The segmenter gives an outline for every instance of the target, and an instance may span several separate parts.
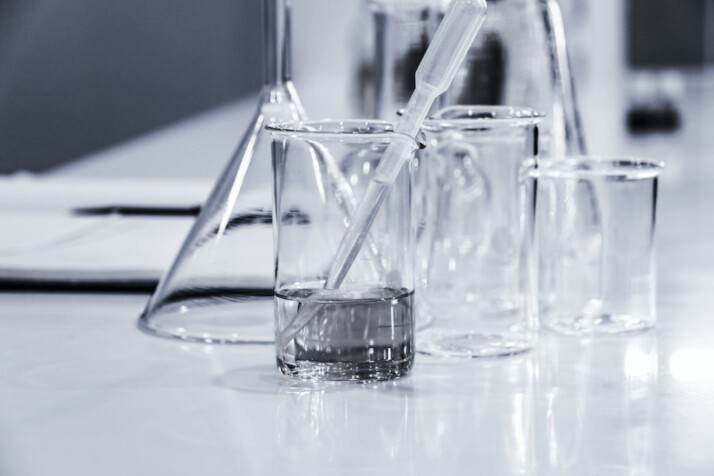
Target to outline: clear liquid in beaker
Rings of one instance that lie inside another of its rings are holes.
[[[277,351],[277,364],[282,373],[302,378],[321,380],[378,380],[395,378],[407,374],[412,366],[414,351],[414,326],[413,291],[387,288],[353,291],[287,288],[275,293],[276,326],[280,329],[293,320],[298,312],[307,306],[316,306],[315,315],[286,347]]]

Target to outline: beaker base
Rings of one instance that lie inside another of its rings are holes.
[[[637,333],[646,331],[654,326],[653,320],[648,317],[625,314],[618,314],[601,313],[601,314],[569,316],[560,315],[547,317],[543,319],[543,327],[549,330],[559,334],[579,336],[596,335],[609,335]]]
[[[419,353],[435,356],[453,358],[468,358],[499,357],[523,353],[531,349],[534,342],[534,334],[529,332],[511,333],[485,333],[472,331],[439,329],[428,329],[417,334],[416,349]]]
[[[414,358],[411,356],[404,359],[384,362],[330,362],[298,361],[294,363],[289,363],[279,357],[275,357],[278,368],[283,375],[304,380],[323,381],[379,381],[395,379],[408,375],[413,365]]]

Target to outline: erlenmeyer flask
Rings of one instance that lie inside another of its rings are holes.
[[[304,119],[305,115],[290,78],[290,55],[289,0],[263,0],[264,28],[265,79],[256,113],[237,150],[220,177],[170,269],[160,282],[139,321],[140,328],[156,335],[196,341],[219,343],[271,343],[274,338],[272,289],[274,276],[272,226],[272,192],[271,137],[263,128],[270,122]]]
[[[488,14],[481,31],[450,88],[438,101],[439,108],[460,104],[475,105],[504,105],[533,108],[545,114],[546,118],[541,125],[541,151],[543,156],[559,156],[565,154],[582,154],[586,152],[570,70],[561,13],[556,0],[488,0]],[[450,0],[371,0],[375,30],[375,79],[375,117],[393,120],[395,112],[404,107],[409,96],[401,94],[402,89],[409,89],[409,85],[404,78],[412,78],[428,43],[442,19]]]

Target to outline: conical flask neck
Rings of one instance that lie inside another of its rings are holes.
[[[264,65],[264,86],[279,86],[291,80],[291,52],[290,48],[291,36],[290,13],[290,0],[263,0],[264,27],[263,31]]]

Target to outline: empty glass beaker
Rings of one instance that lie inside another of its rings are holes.
[[[424,123],[427,146],[419,155],[417,190],[421,220],[418,227],[418,273],[417,304],[432,320],[432,325],[418,333],[417,342],[419,352],[450,357],[476,357],[512,354],[529,349],[534,343],[536,320],[534,268],[530,251],[531,235],[524,184],[527,170],[538,155],[538,124],[542,116],[534,110],[501,106],[453,106],[440,111]]]
[[[656,320],[655,220],[658,180],[662,164],[650,160],[622,158],[577,157],[539,163],[537,167],[529,171],[531,194],[535,206],[530,208],[535,214],[538,248],[540,297],[539,318],[542,326],[566,334],[608,334],[639,331],[652,327]]]
[[[410,167],[404,167],[391,188],[361,248],[343,282],[337,289],[325,289],[326,280],[340,242],[381,158],[394,135],[392,125],[379,121],[316,121],[285,123],[268,126],[273,135],[274,179],[275,281],[275,322],[276,342],[280,342],[279,335],[302,313],[311,312],[312,316],[286,345],[276,344],[277,365],[282,373],[301,378],[335,380],[380,380],[398,377],[407,374],[412,366],[414,347],[414,304],[413,240]]]
[[[264,30],[265,80],[256,113],[237,150],[220,177],[168,272],[161,280],[139,321],[140,328],[155,335],[212,343],[270,343],[273,339],[272,304],[272,283],[273,279],[271,209],[272,205],[272,187],[270,137],[264,129],[265,124],[276,121],[303,119],[305,115],[290,78],[289,0],[264,0]]]

